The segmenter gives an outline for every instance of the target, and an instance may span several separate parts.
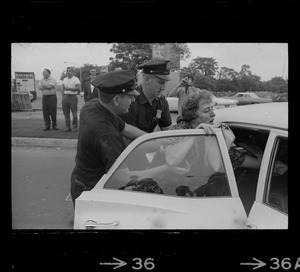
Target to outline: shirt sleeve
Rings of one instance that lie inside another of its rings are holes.
[[[75,78],[74,83],[75,84],[80,84],[80,81],[78,77],[73,77]]]
[[[162,127],[168,127],[168,126],[172,125],[172,121],[171,116],[169,109],[169,105],[166,99],[164,98],[159,102],[161,103],[162,113],[162,117],[159,121],[159,126]]]
[[[57,83],[55,79],[53,78],[51,78],[49,82],[49,85],[52,85],[55,89],[57,87]]]
[[[100,137],[95,140],[95,146],[96,152],[98,157],[102,159],[105,166],[105,173],[108,173],[107,172],[124,149],[124,147],[121,140],[120,142],[120,136],[113,134],[108,134]]]
[[[121,119],[128,124],[132,125],[136,127],[137,127],[137,106],[136,108],[135,103],[131,103],[130,107],[129,108],[128,113],[120,115]]]

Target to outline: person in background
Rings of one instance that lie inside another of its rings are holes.
[[[169,92],[167,96],[170,97],[178,97],[178,116],[180,116],[182,112],[182,104],[188,95],[195,93],[196,90],[200,90],[199,89],[192,86],[194,78],[193,75],[189,74],[185,75],[176,87]]]
[[[133,139],[147,133],[131,125],[127,124],[118,116],[127,112],[130,105],[140,94],[135,90],[136,85],[134,72],[130,70],[125,70],[121,71],[112,71],[99,76],[93,80],[92,84],[99,89],[99,99],[93,99],[87,102],[83,107],[80,114],[80,123],[77,146],[77,152],[75,160],[76,164],[71,175],[71,195],[74,207],[75,205],[75,199],[84,191],[92,189],[106,172],[107,172],[118,157],[126,147],[123,136]]]
[[[66,71],[68,76],[64,78],[62,84],[62,107],[65,118],[66,129],[63,131],[68,132],[72,131],[71,127],[70,110],[72,113],[73,118],[72,123],[73,131],[77,131],[78,127],[78,123],[77,110],[78,99],[77,94],[80,92],[81,84],[79,79],[73,75],[73,68],[71,67],[67,67]]]
[[[48,69],[44,69],[43,72],[43,79],[39,82],[38,87],[40,91],[41,89],[42,95],[42,104],[43,116],[45,124],[44,132],[45,131],[50,130],[51,124],[51,120],[52,122],[52,126],[53,130],[58,130],[57,125],[57,97],[56,92],[57,84],[56,80],[52,77],[51,76],[51,71]]]
[[[83,91],[84,101],[86,102],[94,98],[98,98],[98,92],[99,92],[98,88],[94,87],[91,82],[98,76],[98,73],[96,69],[90,69],[89,73],[90,77],[90,81],[86,82],[83,87]]]

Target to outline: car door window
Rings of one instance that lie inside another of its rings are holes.
[[[288,170],[283,174],[275,170],[276,164],[281,163],[288,165],[288,161],[287,160],[288,156],[287,151],[287,146],[288,140],[282,137],[278,137],[275,141],[274,150],[270,170],[268,174],[268,181],[266,187],[264,198],[264,203],[278,211],[288,214]]]
[[[215,135],[198,135],[189,137],[173,137],[153,139],[146,141],[135,148],[124,160],[103,186],[106,189],[111,189],[126,190],[140,192],[153,193],[170,196],[185,197],[204,197],[231,196],[229,185],[217,139]],[[188,142],[192,143],[188,148],[184,145]],[[173,158],[175,163],[170,163]],[[181,148],[176,148],[181,144]]]

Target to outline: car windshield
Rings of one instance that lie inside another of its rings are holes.
[[[115,189],[162,194],[170,196],[189,197],[194,197],[231,196],[231,194],[217,139],[215,135],[196,135],[198,136],[176,137],[169,137],[153,139],[147,141],[137,146],[124,160],[103,186],[107,189]]]

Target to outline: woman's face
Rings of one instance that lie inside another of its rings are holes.
[[[195,121],[196,121],[196,124],[194,125],[198,126],[201,123],[209,124],[212,125],[214,120],[215,115],[214,110],[214,106],[212,101],[200,101],[199,104],[199,108],[197,112],[198,116]]]

